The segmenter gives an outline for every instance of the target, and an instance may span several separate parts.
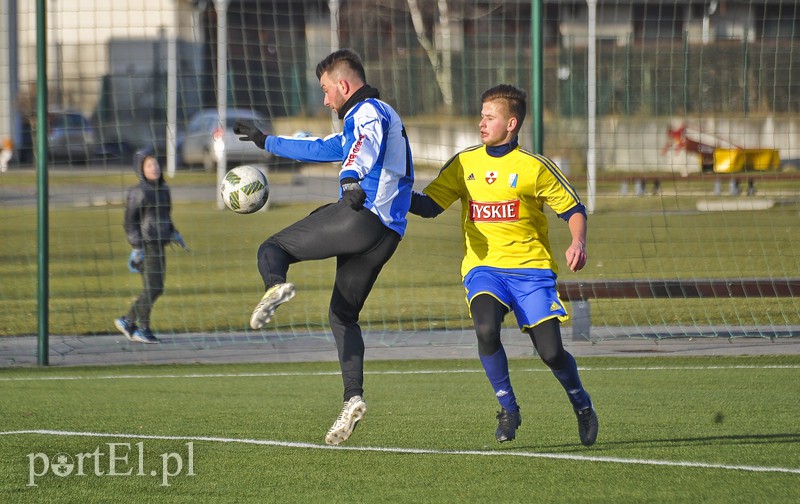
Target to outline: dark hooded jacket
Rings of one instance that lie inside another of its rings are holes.
[[[133,248],[143,248],[143,243],[149,243],[165,245],[171,241],[173,234],[176,230],[171,219],[171,197],[170,190],[163,178],[163,173],[157,181],[150,181],[145,178],[143,172],[143,163],[146,156],[138,153],[134,158],[133,167],[140,181],[138,185],[129,189],[127,197],[124,219],[124,227],[128,241]]]

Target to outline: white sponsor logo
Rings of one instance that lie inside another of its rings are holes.
[[[520,204],[519,200],[499,202],[481,202],[470,200],[469,204],[470,210],[470,220],[474,222],[494,222],[515,221],[519,221],[519,210]]]

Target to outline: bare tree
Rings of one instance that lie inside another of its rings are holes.
[[[403,24],[410,20],[417,40],[430,62],[438,88],[442,97],[443,108],[450,114],[454,109],[453,56],[462,43],[455,38],[460,31],[454,35],[453,27],[457,27],[467,20],[476,20],[490,16],[492,12],[502,9],[504,4],[502,0],[494,0],[484,3],[475,4],[466,0],[349,0],[343,4],[352,34],[366,38],[364,29],[373,29],[384,26],[387,22],[392,25],[401,20]]]
[[[434,71],[437,84],[442,94],[444,106],[447,112],[452,112],[453,106],[452,65],[452,47],[451,22],[448,4],[447,0],[437,0],[438,18],[438,24],[441,35],[441,47],[437,48],[433,37],[427,34],[424,17],[417,0],[407,0],[409,10],[417,39],[425,51]]]

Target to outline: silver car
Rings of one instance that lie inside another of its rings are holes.
[[[94,128],[90,121],[79,112],[75,111],[49,111],[48,116],[48,122],[47,139],[50,159],[54,161],[85,162],[97,154],[98,145]],[[31,121],[30,136],[30,144],[34,157],[37,153],[37,137],[35,117]]]
[[[232,165],[252,163],[267,163],[270,159],[270,154],[249,141],[240,141],[239,136],[233,132],[235,122],[240,119],[251,120],[266,134],[272,134],[272,128],[270,122],[258,113],[244,109],[227,109],[226,128],[220,128],[218,113],[216,109],[205,109],[194,115],[190,121],[180,147],[181,158],[184,165],[202,165],[206,171],[212,171],[216,169],[218,157],[224,150],[226,154],[227,165]]]

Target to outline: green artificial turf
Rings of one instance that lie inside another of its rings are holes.
[[[585,449],[578,440],[576,422],[562,388],[537,359],[511,360],[511,375],[524,418],[515,441],[499,444],[494,440],[496,401],[477,361],[370,361],[364,382],[369,412],[349,440],[337,448],[326,447],[322,438],[341,407],[341,383],[336,363],[245,365],[118,366],[102,368],[0,369],[2,424],[0,436],[0,501],[8,502],[352,502],[794,502],[800,482],[798,410],[800,356],[775,357],[581,358],[582,381],[591,393],[600,419],[600,433],[596,445]],[[55,475],[52,466],[60,453],[73,463],[86,453],[83,474]],[[111,444],[115,451],[114,475],[109,474]]]

